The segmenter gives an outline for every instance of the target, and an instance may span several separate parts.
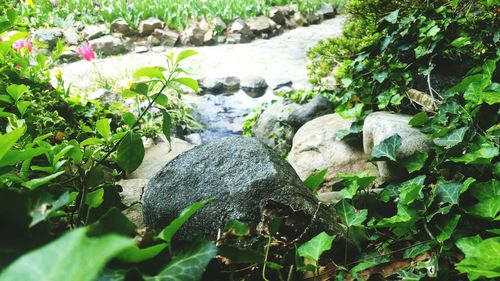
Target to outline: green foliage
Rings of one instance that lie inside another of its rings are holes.
[[[467,237],[462,238],[457,241],[457,247],[465,254],[465,258],[456,265],[457,270],[463,273],[467,273],[470,280],[475,280],[483,278],[496,278],[500,277],[500,237],[490,238],[484,240],[477,236]]]
[[[311,175],[304,181],[304,185],[313,193],[317,193],[317,191],[321,185],[322,185],[325,180],[325,177],[328,171],[328,167],[316,173]]]
[[[301,245],[297,250],[297,255],[304,258],[318,262],[322,254],[326,251],[330,250],[332,246],[332,243],[336,236],[331,236],[325,233],[326,232],[321,232],[310,240]]]
[[[109,24],[118,19],[123,19],[135,28],[139,21],[150,17],[154,17],[164,20],[170,28],[181,29],[189,25],[191,19],[195,19],[221,17],[224,21],[229,22],[237,17],[247,18],[267,13],[270,6],[292,4],[296,4],[301,12],[315,10],[325,3],[331,3],[335,6],[343,2],[338,0],[314,0],[310,1],[296,0],[267,0],[263,1],[247,0],[236,2],[228,0],[211,0],[202,2],[195,0],[183,1],[179,0],[169,1],[164,0],[158,1],[148,0],[131,2],[124,0],[99,0],[95,1],[77,0],[56,0],[54,5],[48,0],[35,1],[33,7],[20,3],[16,6],[27,23],[37,26],[43,26],[47,24],[51,26],[58,25],[69,25],[75,21],[82,21],[86,23],[104,22]]]

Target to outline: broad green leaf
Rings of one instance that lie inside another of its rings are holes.
[[[85,203],[90,207],[88,208],[96,208],[100,206],[104,201],[104,189],[102,188],[100,188],[96,190],[88,193],[87,196]]]
[[[36,148],[29,148],[21,151],[17,150],[11,150],[6,153],[0,161],[0,168],[8,166],[30,159],[48,152],[49,149],[44,147],[38,147]]]
[[[335,207],[337,214],[341,219],[344,224],[349,227],[353,226],[360,225],[367,219],[368,211],[369,210],[356,210],[352,205],[348,203],[346,199],[343,199],[336,204]]]
[[[134,79],[139,79],[145,77],[147,77],[153,80],[153,79],[157,79],[162,81],[165,80],[164,74],[163,73],[166,69],[162,67],[156,66],[152,66],[154,67],[145,67],[138,70],[133,74]],[[136,83],[139,84],[141,83]]]
[[[257,263],[262,262],[263,258],[262,254],[257,251],[253,249],[245,248],[240,248],[233,246],[221,244],[218,248],[219,248],[218,255],[222,256],[228,259],[233,263]]]
[[[172,261],[156,276],[152,277],[148,277],[144,276],[146,281],[150,280],[153,281],[159,280],[166,281],[197,281],[201,279],[206,267],[211,260],[217,253],[217,247],[212,242],[206,241],[202,241],[195,243],[182,253],[174,257]]]
[[[104,118],[106,119],[101,119],[96,122],[96,129],[97,131],[104,139],[109,140],[111,136],[111,134],[110,119]]]
[[[465,258],[458,263],[455,267],[459,272],[466,273],[470,280],[475,280],[483,278],[492,278],[492,279],[500,277],[500,237],[495,237],[483,240],[478,236],[473,237],[466,237],[458,240],[456,244],[459,249],[465,254]]]
[[[200,209],[213,199],[208,199],[200,202],[197,202],[186,208],[181,212],[181,214],[159,233],[158,237],[166,242],[169,247],[173,237],[178,230],[184,225],[186,221]]]
[[[399,12],[399,8],[398,10],[393,11],[383,18],[382,19],[387,21],[388,22],[392,24],[395,24],[397,21],[398,16]]]
[[[438,229],[442,229],[441,232],[436,238],[438,242],[442,243],[450,238],[455,230],[461,218],[461,215],[456,215],[451,218],[447,219],[442,225],[444,226],[438,225]]]
[[[336,109],[338,114],[343,118],[356,118],[360,117],[364,107],[363,103],[358,103],[351,108],[347,108],[341,109],[343,108],[338,108]]]
[[[18,109],[21,114],[21,116],[23,116],[28,108],[32,103],[31,101],[18,101],[16,105]]]
[[[492,179],[486,182],[478,183],[474,184],[471,190],[470,190],[472,195],[477,199],[480,201],[489,199],[493,197],[500,197],[500,181],[496,179]]]
[[[122,115],[122,118],[125,124],[126,124],[131,130],[136,121],[136,119],[133,113],[129,112],[127,112]]]
[[[87,237],[87,228],[79,228],[68,232],[58,239],[40,248],[30,252],[20,257],[4,270],[0,276],[1,281],[21,280],[26,281],[53,281],[68,280],[91,281],[95,280],[99,273],[110,260],[123,250],[132,245],[135,240],[113,234],[100,237]]]
[[[468,212],[477,216],[481,217],[498,221],[500,218],[498,215],[500,211],[500,197],[496,196],[482,201],[468,208],[467,209]]]
[[[198,54],[197,52],[193,50],[188,49],[179,53],[177,56],[175,63],[176,64],[180,63],[182,61],[187,58],[195,55]]]
[[[431,249],[431,247],[429,243],[420,243],[422,244],[418,244],[411,246],[413,247],[408,248],[404,251],[403,258],[406,259],[413,258]]]
[[[402,143],[402,137],[397,134],[395,134],[390,137],[384,140],[377,145],[373,147],[371,155],[372,160],[376,161],[389,160],[396,161],[397,154],[397,150],[398,150]]]
[[[454,157],[450,158],[451,161],[456,163],[473,164],[489,164],[492,160],[492,159],[500,154],[499,150],[500,149],[490,142],[483,142],[479,147],[459,157]]]
[[[461,143],[468,129],[468,127],[462,127],[452,131],[445,136],[443,137],[434,139],[434,143],[439,146],[447,147],[449,148]]]
[[[196,94],[199,90],[199,86],[197,81],[191,78],[185,77],[181,77],[183,78],[177,78],[172,80],[192,89]]]
[[[82,146],[82,147],[90,145],[101,144],[103,143],[103,140],[99,138],[88,138],[86,139],[79,144]]]
[[[401,188],[400,189],[400,200],[401,204],[405,204],[408,205],[412,203],[417,199],[423,197],[422,190],[423,189],[423,185],[421,184],[415,183],[412,183],[408,184],[403,184]]]
[[[117,149],[117,164],[128,174],[129,174],[136,170],[141,164],[145,155],[145,151],[142,140],[138,135],[133,132],[129,131],[123,138]]]
[[[428,36],[432,37],[436,35],[441,29],[437,26],[433,26],[427,33]]]
[[[250,234],[250,228],[247,223],[242,222],[237,220],[231,220],[226,223],[225,231],[229,232],[234,235],[237,236],[246,236]]]
[[[33,190],[52,181],[52,180],[65,173],[65,171],[61,171],[41,178],[32,179],[28,181],[22,183],[23,186],[31,190]]]
[[[26,129],[26,127],[22,127],[2,135],[0,135],[0,148],[1,146],[0,153],[0,160],[2,160],[4,156],[8,153],[15,144],[23,135]]]
[[[386,79],[388,76],[388,72],[384,71],[379,72],[373,74],[373,79],[377,80],[380,84],[381,83],[386,80]]]
[[[363,172],[351,174],[337,174],[335,177],[341,179],[343,184],[346,187],[342,189],[339,192],[343,199],[352,199],[360,189],[365,189],[369,187],[377,178],[373,176],[367,176],[369,173],[369,171],[363,171]]]
[[[331,236],[325,233],[326,232],[322,232],[310,240],[301,245],[297,250],[297,254],[300,256],[310,260],[318,261],[323,253],[331,249],[333,240],[335,239],[335,236]]]
[[[396,226],[402,224],[409,223],[417,219],[417,215],[415,211],[408,206],[403,204],[398,204],[397,209],[397,213],[394,217],[386,218],[382,219],[378,224],[377,222],[377,226],[381,227],[385,227]]]
[[[325,177],[328,171],[328,167],[324,169],[319,171],[318,172],[311,175],[304,181],[304,185],[312,192],[315,193],[318,189],[323,183],[325,179]]]
[[[412,117],[409,122],[408,124],[411,126],[419,126],[425,124],[430,120],[426,113],[424,112],[420,112]]]
[[[412,156],[402,159],[398,161],[402,166],[406,168],[409,173],[412,173],[421,169],[422,169],[428,157],[428,153],[426,152],[417,152],[412,155]]]
[[[458,204],[461,191],[462,187],[462,184],[457,182],[446,182],[442,181],[437,184],[437,187],[435,193],[436,198],[439,200],[441,205],[445,203],[449,204],[454,205]]]
[[[369,255],[370,257],[361,259],[364,261],[354,266],[350,271],[350,273],[354,276],[358,276],[357,273],[366,269],[371,268],[384,263],[390,262],[390,258],[386,256],[380,256],[377,252],[377,255]]]
[[[10,84],[6,89],[7,92],[14,101],[15,102],[17,102],[25,93],[29,92],[29,87],[23,84],[17,85],[19,84]]]

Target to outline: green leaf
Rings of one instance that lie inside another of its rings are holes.
[[[240,248],[233,246],[221,244],[218,248],[219,248],[218,255],[222,256],[228,259],[233,263],[257,263],[261,262],[263,258],[261,254],[257,251],[252,249],[246,248]]]
[[[416,199],[424,197],[423,196],[422,192],[423,186],[424,185],[413,182],[409,184],[403,184],[401,188],[400,189],[400,203],[408,205],[415,201]]]
[[[125,124],[126,124],[131,130],[136,121],[136,119],[133,113],[129,112],[127,112],[122,115],[122,118]]]
[[[52,281],[69,280],[90,281],[95,280],[99,273],[110,260],[120,252],[133,244],[135,240],[112,234],[99,237],[86,237],[87,228],[79,228],[68,232],[58,239],[40,248],[30,252],[20,257],[4,270],[0,276],[1,281],[19,280],[28,281]]]
[[[154,67],[145,67],[138,70],[133,74],[134,79],[139,79],[144,77],[148,77],[152,80],[156,80],[155,79],[163,81],[165,78],[163,73],[166,69],[162,67],[156,66],[152,66]],[[136,83],[139,84],[141,83]]]
[[[29,148],[21,151],[17,150],[11,150],[6,153],[0,161],[0,168],[16,164],[26,160],[31,159],[35,157],[43,154],[47,152],[49,149],[44,147],[39,147],[35,148]]]
[[[448,203],[449,204],[454,205],[458,204],[461,191],[462,187],[462,184],[457,182],[446,182],[442,181],[437,184],[437,187],[435,193],[436,198],[440,201],[440,204]]]
[[[162,131],[169,143],[171,143],[171,133],[172,119],[170,115],[165,109],[161,109],[162,114],[163,116],[162,127]]]
[[[172,80],[192,89],[196,94],[199,90],[199,86],[197,81],[191,78],[185,77],[181,77],[183,78],[177,78]]]
[[[16,103],[25,93],[29,92],[29,87],[23,84],[17,85],[19,84],[10,84],[6,89],[7,92]]]
[[[16,105],[22,117],[25,113],[28,108],[32,103],[31,101],[18,101]]]
[[[458,38],[457,38],[450,43],[451,45],[452,46],[458,48],[471,44],[470,39],[469,37],[460,37]]]
[[[76,192],[70,194],[69,192],[64,192],[58,199],[54,201],[53,198],[45,198],[41,196],[38,196],[33,211],[31,212],[32,220],[29,227],[32,227],[52,216],[58,210],[69,203],[74,201],[77,196]]]
[[[145,153],[143,143],[140,137],[136,134],[130,131],[123,137],[123,138],[117,149],[117,164],[128,174],[129,174],[136,170],[141,164],[143,160]]]
[[[427,33],[428,36],[432,37],[436,35],[441,29],[437,26],[433,26]]]
[[[373,147],[371,155],[372,160],[376,161],[380,161],[388,159],[389,160],[396,161],[397,153],[398,148],[401,146],[402,142],[402,137],[397,134],[395,134],[390,137],[384,140],[374,147]]]
[[[96,122],[96,129],[97,131],[104,139],[109,140],[111,136],[111,134],[110,119],[104,118],[106,119],[101,119]]]
[[[357,103],[357,104],[350,108],[342,108],[340,107],[336,109],[338,114],[343,118],[356,118],[360,117],[364,107],[363,103]]]
[[[451,157],[450,160],[455,163],[474,164],[489,164],[492,160],[492,159],[500,154],[499,150],[500,149],[490,142],[486,141],[481,143],[479,147],[476,147],[469,152],[459,157]]]
[[[33,179],[30,180],[22,183],[23,186],[31,190],[33,190],[52,181],[52,180],[65,173],[65,171],[61,171],[56,173],[45,177]]]
[[[180,229],[182,225],[184,225],[186,221],[200,209],[213,199],[208,199],[200,202],[197,202],[186,208],[181,212],[181,214],[159,233],[158,237],[166,242],[169,247],[170,247],[172,239],[176,232]]]
[[[442,243],[450,238],[454,232],[461,218],[461,215],[456,215],[451,218],[447,219],[442,225],[438,225],[438,228],[441,229],[441,232],[436,238],[438,242]]]
[[[318,172],[311,175],[304,181],[304,185],[313,193],[317,192],[318,188],[322,185],[325,180],[325,177],[328,171],[328,168],[324,168],[326,169],[321,170]]]
[[[26,129],[24,126],[19,128],[5,134],[1,135],[0,136],[0,148],[1,146],[0,153],[0,160],[2,160],[4,156],[8,153],[18,140],[23,136]]]
[[[140,248],[136,245],[134,245],[121,252],[117,257],[117,259],[123,262],[130,263],[139,263],[151,259],[155,257],[165,249],[167,248],[167,243],[162,243],[156,245],[145,248]]]
[[[449,148],[461,143],[468,129],[468,127],[462,127],[452,131],[445,136],[443,137],[434,139],[434,143],[439,146],[443,146]]]
[[[373,79],[379,82],[380,83],[381,83],[386,80],[386,79],[388,76],[388,72],[384,71],[379,72],[373,74]]]
[[[409,122],[408,124],[411,126],[420,126],[427,123],[430,119],[429,118],[425,112],[420,112],[412,117]]]
[[[226,223],[225,231],[229,232],[234,235],[237,236],[241,237],[242,236],[246,236],[250,234],[250,227],[246,223],[238,221],[239,220],[231,220]]]
[[[473,237],[466,237],[458,240],[456,244],[459,249],[465,254],[465,258],[458,263],[455,267],[459,272],[466,273],[470,280],[475,280],[483,278],[496,278],[500,277],[500,237],[495,237],[483,240],[478,236]]]
[[[384,20],[390,23],[395,24],[397,21],[398,16],[399,12],[399,8],[398,10],[393,11],[383,18],[381,19]]]
[[[421,169],[422,169],[428,157],[428,153],[424,152],[415,152],[412,156],[402,159],[398,162],[405,168],[406,168],[409,173],[412,173]]]
[[[405,250],[404,253],[403,257],[404,259],[408,259],[413,258],[431,249],[431,247],[429,243],[421,243],[423,244],[418,244],[411,247]]]
[[[337,214],[341,219],[344,224],[349,227],[353,226],[360,225],[367,219],[368,211],[369,210],[356,210],[353,206],[348,203],[346,199],[343,199],[336,204],[335,207]]]
[[[145,277],[146,281],[150,280],[153,281],[159,280],[166,281],[197,281],[201,279],[206,267],[211,260],[217,253],[217,247],[212,242],[206,241],[201,241],[194,244],[182,253],[173,258],[173,259],[157,276],[151,277]]]
[[[181,52],[177,55],[177,60],[176,58],[175,64],[177,64],[189,57],[193,56],[199,53],[193,50],[188,49]]]
[[[339,192],[343,199],[352,199],[359,189],[365,189],[371,185],[377,178],[373,176],[367,176],[369,173],[369,171],[363,171],[363,172],[351,174],[345,173],[337,174],[335,178],[341,179],[344,186],[347,186]]]
[[[323,253],[331,249],[333,240],[335,239],[335,236],[331,236],[325,233],[326,232],[322,232],[310,240],[301,245],[297,250],[297,255],[310,260],[318,261]]]
[[[102,188],[100,188],[96,190],[88,193],[87,196],[85,203],[90,207],[88,208],[96,208],[100,206],[104,201],[104,189]]]
[[[385,218],[380,221],[377,225],[377,226],[382,227],[386,227],[395,226],[412,222],[412,221],[416,220],[417,215],[415,211],[408,206],[403,204],[398,204],[397,209],[397,214],[394,216],[389,218]]]

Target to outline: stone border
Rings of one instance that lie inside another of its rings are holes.
[[[166,47],[183,46],[211,46],[221,44],[229,44],[248,43],[258,38],[265,39],[280,35],[286,31],[302,26],[321,23],[323,20],[333,18],[336,14],[336,10],[331,4],[326,4],[317,11],[304,14],[299,12],[296,5],[291,5],[275,7],[271,7],[269,11],[269,17],[261,15],[244,20],[239,18],[234,19],[231,23],[227,24],[219,17],[208,21],[204,19],[193,23],[180,33],[168,28],[164,22],[156,18],[150,18],[142,21],[137,25],[137,30],[133,30],[124,20],[118,20],[112,23],[110,27],[104,24],[100,24],[85,26],[81,23],[77,23],[73,27],[65,29],[54,28],[40,29],[33,32],[33,43],[41,53],[49,54],[55,47],[58,40],[62,40],[70,47],[60,56],[63,60],[68,61],[77,60],[76,50],[83,42],[88,42],[94,51],[105,56],[111,56],[129,52],[144,53],[150,51],[164,51]]]

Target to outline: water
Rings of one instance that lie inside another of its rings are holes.
[[[247,93],[242,90],[234,93],[225,93],[217,95],[207,94],[193,98],[190,102],[195,113],[195,116],[204,127],[203,131],[199,132],[203,143],[211,142],[228,136],[241,135],[243,123],[249,113],[263,102],[269,102],[280,98],[276,96],[270,90],[263,94]]]

